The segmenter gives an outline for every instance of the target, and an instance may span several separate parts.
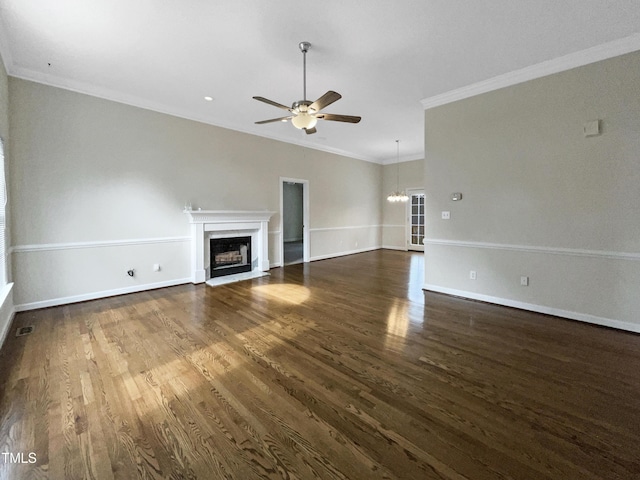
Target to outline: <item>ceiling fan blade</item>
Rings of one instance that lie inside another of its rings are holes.
[[[309,106],[309,109],[317,112],[338,100],[343,97],[340,94],[334,91],[328,91]]]
[[[281,121],[286,121],[294,117],[292,116],[288,116],[286,117],[282,117],[276,118],[260,121],[255,122],[255,124],[263,124]]]
[[[252,98],[257,100],[277,107],[291,112],[291,108],[263,97],[257,96],[252,97]]]
[[[347,115],[331,114],[327,113],[325,114],[320,114],[316,115],[316,118],[325,120],[342,122],[353,123],[359,123],[362,117],[358,116],[353,116]]]
[[[317,132],[316,128],[314,126],[313,128],[309,128],[305,129],[306,134],[313,134]]]

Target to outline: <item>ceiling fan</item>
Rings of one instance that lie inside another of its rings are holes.
[[[289,119],[296,128],[305,130],[306,134],[312,134],[317,132],[315,127],[318,119],[350,123],[359,123],[362,117],[356,116],[344,115],[325,113],[320,113],[321,110],[343,97],[335,91],[329,91],[313,102],[306,99],[306,55],[311,46],[310,42],[300,42],[299,47],[303,55],[303,100],[296,101],[290,107],[259,96],[252,97],[257,100],[277,107],[288,111],[290,115],[283,117],[254,122],[257,124],[263,124],[281,121],[286,123]]]

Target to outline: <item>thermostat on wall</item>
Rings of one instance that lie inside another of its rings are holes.
[[[458,201],[462,199],[462,193],[456,192],[458,193],[452,193],[451,196],[451,200],[454,201]]]

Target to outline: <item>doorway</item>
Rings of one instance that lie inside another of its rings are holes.
[[[407,204],[407,242],[408,250],[419,251],[424,251],[425,223],[425,194],[423,189],[407,189],[407,193],[409,197]]]
[[[281,217],[280,232],[281,236],[280,249],[280,256],[283,266],[301,263],[309,261],[308,223],[308,180],[285,178],[280,178],[280,195]]]

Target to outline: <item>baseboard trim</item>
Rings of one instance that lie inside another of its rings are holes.
[[[371,247],[360,249],[346,251],[333,253],[324,255],[314,256],[310,258],[309,262],[324,260],[334,258],[371,251],[383,249],[393,249],[402,251],[406,251],[406,249],[396,247],[374,246],[376,247]],[[278,268],[283,267],[283,262],[275,262],[270,264],[270,268]]]
[[[1,349],[11,328],[16,311],[12,301],[12,295],[13,283],[9,283],[0,289],[0,311],[3,317],[8,306],[8,312],[6,312],[6,322],[3,326],[0,332],[0,349]],[[0,322],[4,320],[4,318],[0,318]]]
[[[96,292],[66,297],[63,297],[47,300],[27,303],[23,304],[15,305],[14,310],[18,312],[38,309],[69,304],[121,295],[125,294],[134,293],[162,288],[184,284],[193,282],[191,278],[178,279],[165,281],[122,288]]]
[[[382,249],[394,250],[401,251],[407,251],[409,250],[405,247],[388,245],[382,245]]]
[[[11,309],[8,320],[2,332],[0,332],[0,350],[1,350],[7,337],[13,323],[14,318],[16,313],[16,311],[15,307]]]
[[[638,324],[577,312],[570,311],[541,305],[522,302],[515,300],[492,296],[430,284],[423,284],[423,290],[426,290],[495,304],[510,307],[541,313],[598,325],[627,331],[635,333],[640,333],[640,324]]]
[[[365,248],[333,253],[324,255],[315,256],[310,258],[310,261],[326,260],[327,259],[339,257],[349,255],[367,252],[381,249],[380,245],[373,247],[369,247]]]

